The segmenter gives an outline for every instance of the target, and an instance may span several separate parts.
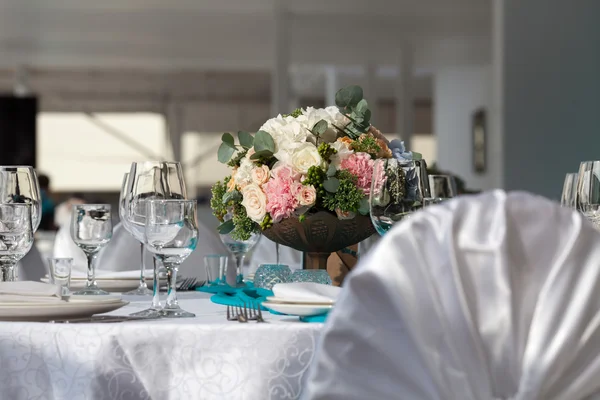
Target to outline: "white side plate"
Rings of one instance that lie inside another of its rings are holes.
[[[334,307],[331,305],[318,305],[296,304],[291,304],[275,303],[266,301],[261,304],[268,309],[281,313],[289,315],[298,316],[314,316],[324,314],[331,310]]]
[[[41,322],[55,320],[91,317],[96,314],[100,314],[116,310],[130,303],[116,299],[106,299],[105,301],[89,300],[82,300],[78,298],[72,298],[68,302],[52,303],[23,303],[18,305],[12,304],[4,304],[0,303],[0,321],[34,321]]]

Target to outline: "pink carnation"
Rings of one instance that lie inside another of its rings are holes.
[[[276,170],[280,168],[273,169],[274,178],[268,181],[263,187],[265,193],[267,197],[267,202],[266,209],[275,223],[279,222],[283,219],[290,217],[299,206],[298,193],[301,187],[300,183],[291,179],[282,178],[282,175],[276,175]]]
[[[357,187],[362,190],[364,194],[368,196],[370,193],[373,171],[374,162],[369,154],[362,152],[358,152],[352,154],[341,162],[341,169],[347,170],[358,178]]]
[[[295,180],[299,179],[300,175],[296,172],[295,172],[291,166],[287,165],[281,165],[279,166],[275,166],[275,167],[271,172],[271,173],[274,178],[278,178],[284,180]]]

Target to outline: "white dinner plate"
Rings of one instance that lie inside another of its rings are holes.
[[[331,305],[319,305],[297,304],[291,304],[277,303],[267,301],[260,304],[268,309],[281,313],[289,315],[298,316],[314,316],[324,314],[330,311],[334,307]]]
[[[333,305],[336,303],[332,300],[328,300],[324,299],[315,300],[305,299],[270,296],[269,296],[265,299],[270,302],[284,304],[292,304],[315,305]]]
[[[107,299],[99,300],[95,296],[91,299],[85,299],[85,296],[71,296],[70,301],[51,303],[53,302],[37,303],[0,303],[0,321],[32,321],[41,322],[55,320],[79,318],[86,318],[118,309],[130,303],[108,295]]]
[[[139,285],[139,280],[124,279],[112,280],[105,279],[103,280],[96,280],[99,287],[104,290],[110,292],[127,292],[136,289]],[[80,290],[84,288],[86,284],[86,279],[71,279],[70,286],[70,291],[76,291]],[[149,289],[153,288],[153,279],[148,280],[146,280]],[[50,281],[46,278],[42,278],[41,281],[47,283]],[[167,282],[165,281],[161,281],[161,284]]]

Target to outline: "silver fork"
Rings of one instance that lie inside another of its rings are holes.
[[[247,310],[239,306],[227,306],[227,320],[232,321],[237,321],[241,323],[245,323],[248,322],[248,317]]]
[[[267,322],[263,319],[261,310],[259,305],[252,303],[248,306],[244,303],[244,309],[246,312],[248,316],[248,320],[254,320],[258,322],[259,323],[263,323]]]

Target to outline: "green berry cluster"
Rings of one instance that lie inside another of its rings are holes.
[[[329,143],[321,143],[318,147],[318,152],[322,158],[324,160],[328,161],[332,155],[336,154],[337,150],[332,147]]]
[[[223,203],[223,197],[225,196],[227,189],[227,184],[231,178],[227,177],[223,182],[219,181],[215,183],[211,189],[212,194],[210,202],[211,207],[215,216],[219,221],[223,222],[224,217],[227,213],[227,207]]]
[[[263,220],[260,225],[261,229],[264,230],[268,229],[268,228],[272,227],[273,223],[272,217],[268,214],[266,214]]]
[[[290,116],[294,118],[296,118],[302,115],[302,109],[300,108],[296,108],[292,113],[288,114],[284,114],[283,116],[285,117]]]
[[[323,183],[327,176],[326,172],[322,168],[315,166],[311,166],[308,171],[306,177],[302,183],[307,186],[312,185],[316,189],[318,197],[321,197],[325,195],[325,190],[323,186]]]
[[[330,210],[334,211],[339,208],[342,212],[355,212],[359,210],[361,199],[365,196],[356,185],[354,181],[350,179],[340,179],[338,190],[334,193],[327,193],[323,200],[323,205]]]

